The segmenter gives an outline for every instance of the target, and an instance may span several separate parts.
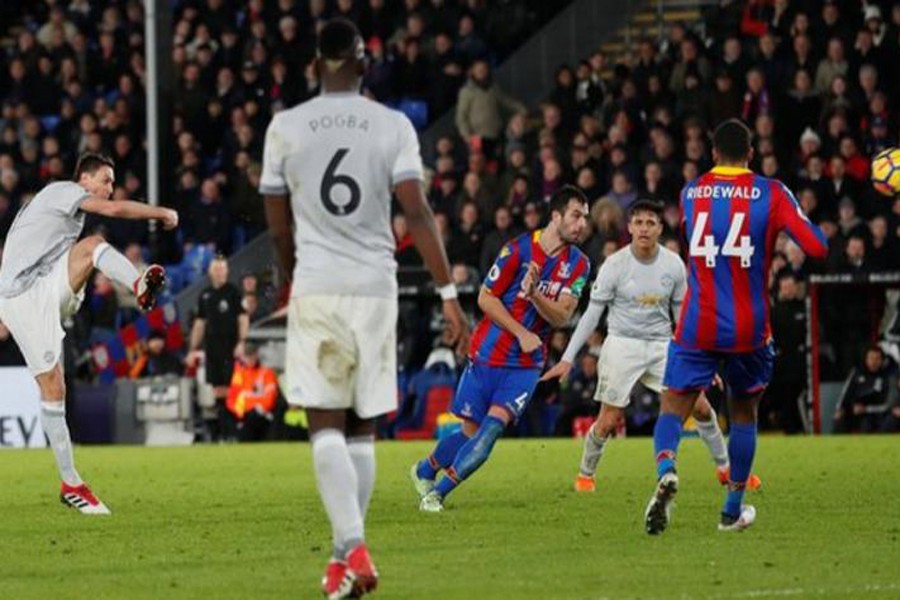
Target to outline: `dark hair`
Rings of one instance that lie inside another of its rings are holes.
[[[628,213],[628,218],[629,222],[638,212],[648,212],[654,214],[662,223],[663,217],[664,207],[662,203],[647,199],[638,199],[629,206]]]
[[[353,59],[362,60],[364,51],[364,45],[358,29],[352,21],[344,18],[333,18],[326,23],[318,35],[317,49],[319,57],[329,60],[342,60]]]
[[[100,167],[107,166],[115,170],[115,162],[108,156],[97,153],[87,152],[79,156],[74,172],[73,180],[77,182],[83,173],[94,174]]]
[[[549,213],[557,212],[563,215],[570,201],[575,200],[584,204],[588,203],[586,195],[577,187],[570,185],[565,185],[551,195],[549,203]]]
[[[718,126],[715,130],[713,136],[713,144],[721,160],[732,162],[742,162],[748,159],[751,147],[751,131],[744,123],[737,119],[729,119]]]

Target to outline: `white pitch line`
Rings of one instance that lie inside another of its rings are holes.
[[[832,589],[822,588],[778,588],[749,590],[741,592],[720,593],[713,595],[703,595],[698,597],[714,599],[753,598],[778,597],[807,596],[815,597],[844,596],[851,594],[874,594],[900,590],[900,582],[883,584],[873,583]],[[601,596],[593,600],[624,600],[628,598],[637,598],[634,596]],[[673,597],[653,597],[639,596],[644,600],[662,600]],[[674,597],[687,600],[688,599],[697,597],[683,593]]]

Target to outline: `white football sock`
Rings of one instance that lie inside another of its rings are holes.
[[[711,415],[710,421],[702,421],[695,419],[698,433],[705,443],[713,459],[718,467],[723,467],[729,464],[727,448],[723,435],[718,423],[716,412],[710,407]]]
[[[105,275],[112,280],[119,283],[128,289],[133,290],[134,284],[140,275],[136,268],[128,259],[109,244],[104,242],[98,245],[94,250],[92,254],[92,264]]]
[[[44,431],[54,452],[61,480],[70,485],[77,486],[83,483],[75,468],[69,430],[65,418],[65,406],[63,402],[57,402],[41,401],[41,424]]]
[[[580,473],[585,476],[594,477],[598,463],[603,453],[604,447],[608,437],[599,437],[595,432],[596,422],[589,430],[585,437],[582,456],[579,469]]]
[[[363,520],[365,518],[375,484],[376,472],[376,465],[374,443],[374,435],[354,436],[346,441],[351,460],[356,472],[358,483],[358,501]]]
[[[336,557],[343,558],[347,551],[364,540],[364,526],[358,498],[358,478],[348,448],[344,434],[336,429],[323,429],[312,435],[311,442],[315,475],[320,496],[331,524]]]

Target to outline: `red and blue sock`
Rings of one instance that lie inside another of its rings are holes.
[[[501,419],[488,415],[482,422],[476,434],[461,446],[452,464],[434,489],[443,499],[451,492],[464,480],[473,474],[488,458],[496,441],[504,432],[506,425]]]
[[[730,467],[730,479],[723,513],[733,518],[739,518],[747,480],[749,478],[755,453],[757,436],[757,424],[732,424],[729,435],[728,448]]]
[[[421,478],[430,480],[435,478],[439,469],[447,469],[453,462],[460,449],[469,438],[463,434],[461,430],[441,439],[436,446],[431,455],[419,462],[417,468],[417,475]]]
[[[675,472],[675,460],[682,430],[682,419],[674,413],[661,413],[658,418],[654,430],[654,445],[658,478],[669,472]]]

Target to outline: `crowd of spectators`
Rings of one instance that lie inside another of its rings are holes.
[[[724,118],[741,118],[755,131],[753,170],[783,180],[830,239],[828,260],[810,261],[787,237],[779,239],[770,281],[774,325],[779,357],[774,388],[782,395],[802,392],[806,348],[804,300],[809,276],[815,273],[867,273],[900,269],[900,200],[879,196],[868,183],[870,155],[898,143],[900,75],[892,66],[900,56],[900,3],[847,0],[723,0],[705,9],[701,23],[669,25],[664,38],[639,40],[625,57],[614,61],[599,51],[557,69],[553,88],[538,106],[525,106],[491,77],[494,66],[542,21],[531,17],[551,3],[472,0],[371,0],[176,1],[173,57],[177,74],[175,133],[176,193],[169,201],[184,214],[183,243],[210,244],[227,253],[264,228],[257,191],[262,134],[271,113],[315,95],[318,85],[310,65],[315,30],[326,16],[345,15],[359,23],[370,59],[363,92],[389,104],[411,99],[427,106],[428,121],[455,106],[456,134],[441,138],[424,153],[431,156],[427,191],[459,282],[478,282],[506,239],[543,224],[548,196],[565,183],[577,184],[591,199],[591,233],[582,244],[595,268],[626,241],[624,214],[638,196],[665,203],[666,245],[684,253],[677,203],[680,186],[712,166],[708,131]],[[143,12],[139,1],[12,2],[0,9],[0,167],[0,239],[22,201],[45,181],[66,176],[77,151],[109,150],[119,165],[116,196],[141,197],[145,189]],[[895,311],[896,298],[866,286],[822,292],[823,371],[840,380],[860,363],[886,311]],[[115,244],[146,243],[146,232],[130,224],[100,223]],[[401,265],[419,264],[402,215],[393,220]],[[786,428],[799,427],[796,413],[773,401],[770,420]],[[564,390],[546,389],[538,398],[545,405],[556,403]]]
[[[89,218],[85,232],[100,231],[139,267],[150,260],[182,263],[169,271],[173,291],[204,274],[212,255],[231,253],[265,229],[263,206],[258,191],[263,134],[272,113],[318,94],[318,83],[312,64],[316,31],[329,18],[340,15],[356,21],[365,38],[371,65],[365,79],[365,92],[382,103],[418,105],[422,127],[454,105],[466,71],[475,59],[498,63],[569,0],[513,0],[490,4],[485,0],[179,0],[172,2],[172,60],[174,68],[174,147],[166,149],[174,164],[172,196],[160,199],[180,212],[182,226],[175,241],[163,248],[143,223]],[[117,162],[114,198],[144,198],[147,192],[145,15],[142,0],[4,0],[0,5],[0,252],[17,210],[48,182],[68,178],[80,151],[102,151]],[[92,283],[76,331],[83,347],[103,339],[136,316],[133,299],[99,274]],[[247,298],[253,313],[257,298]]]
[[[683,184],[712,167],[709,131],[723,119],[742,118],[755,131],[753,170],[786,182],[808,215],[824,230],[831,247],[826,261],[810,261],[786,235],[779,238],[770,277],[773,323],[779,358],[770,397],[764,405],[764,423],[797,432],[804,426],[797,403],[806,385],[806,294],[811,274],[865,274],[900,270],[900,198],[881,197],[869,183],[869,157],[898,143],[900,74],[890,66],[900,57],[900,2],[785,1],[770,2],[720,2],[704,11],[703,21],[694,27],[672,25],[664,40],[640,40],[632,54],[613,65],[598,51],[576,64],[558,67],[555,87],[538,106],[523,107],[491,81],[489,64],[475,63],[456,108],[457,134],[437,141],[428,195],[454,262],[461,279],[483,275],[504,240],[541,225],[549,195],[567,182],[581,187],[591,199],[592,232],[583,245],[595,268],[626,241],[624,217],[635,198],[644,197],[665,203],[666,245],[684,254],[687,249],[679,235],[678,191]],[[822,288],[819,322],[823,379],[840,380],[863,362],[867,346],[883,334],[883,315],[897,310],[897,293],[862,285]],[[405,231],[401,216],[394,224],[402,250]],[[556,390],[545,393],[544,402],[557,403]],[[415,260],[415,255],[401,252],[403,259]]]

